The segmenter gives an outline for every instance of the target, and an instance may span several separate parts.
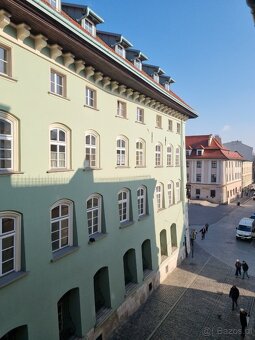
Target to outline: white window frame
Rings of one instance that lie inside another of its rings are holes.
[[[147,194],[147,190],[145,186],[139,186],[137,190],[137,197],[138,213],[138,217],[141,217],[146,215],[147,214],[146,207]]]
[[[51,241],[52,253],[55,253],[60,250],[69,247],[73,245],[73,202],[69,200],[59,200],[53,206],[52,205],[50,209]],[[52,217],[52,211],[59,206],[60,215],[57,217]],[[63,206],[67,206],[68,208],[68,214],[66,215],[62,215],[61,212],[61,207]],[[59,228],[53,231],[53,223],[59,223]],[[68,223],[66,228],[62,228],[62,222],[67,220],[67,224]],[[58,240],[58,245],[56,249],[53,250],[53,243],[56,243]],[[62,245],[62,240],[66,238],[67,236],[67,244]],[[58,232],[58,238],[56,238],[53,242],[53,234],[57,234]],[[67,234],[64,234],[63,231],[66,230],[67,228]]]
[[[175,202],[177,203],[181,201],[181,194],[180,189],[181,191],[181,185],[179,179],[175,184]]]
[[[85,133],[85,162],[84,167],[87,168],[96,169],[94,168],[99,168],[99,135],[94,131],[90,130]],[[91,143],[93,142],[93,138],[95,143]]]
[[[97,94],[96,90],[95,90],[90,87],[86,87],[85,92],[85,105],[87,106],[95,109],[97,106]]]
[[[145,141],[141,139],[138,139],[136,142],[136,166],[139,167],[144,167],[146,163],[145,160]]]
[[[168,131],[173,131],[173,121],[170,119],[168,119]]]
[[[135,58],[134,61],[134,66],[140,70],[142,70],[142,63],[140,59],[139,58]]]
[[[118,100],[117,103],[117,116],[123,118],[127,118],[127,107],[126,102],[125,102]]]
[[[180,146],[176,147],[175,154],[175,165],[176,167],[180,167],[181,163],[180,165],[180,147],[178,147]]]
[[[0,132],[0,151],[6,150],[8,154],[10,151],[10,157],[4,158],[0,158],[0,173],[5,173],[19,171],[19,133],[18,135],[19,129],[19,123],[17,119],[13,116],[8,113],[1,111],[0,112],[0,120],[4,121],[8,124],[10,124],[11,130],[11,134],[1,133],[1,129]],[[1,167],[1,159],[10,159],[11,163],[12,164],[8,167]],[[6,141],[9,141],[10,145],[7,149],[5,145]]]
[[[124,58],[126,58],[126,53],[125,49],[122,45],[118,44],[116,44],[115,47],[115,51],[116,53]]]
[[[86,18],[84,18],[82,22],[82,24],[83,28],[87,31],[93,36],[97,35],[96,34],[96,28],[94,23]]]
[[[144,123],[144,109],[143,109],[139,107],[137,107],[136,117],[136,121],[140,123]]]
[[[50,72],[50,93],[54,94],[61,97],[66,97],[66,76],[53,69],[51,69]],[[60,81],[61,79],[61,83]]]
[[[173,147],[170,143],[167,147],[167,166],[173,166]]]
[[[156,73],[154,73],[153,76],[154,82],[155,80],[158,84],[159,82],[159,75]]]
[[[88,226],[88,233],[89,237],[97,233],[101,233],[102,229],[102,199],[101,195],[97,194],[93,194],[88,197],[88,198],[86,202],[87,222]],[[88,208],[88,201],[92,201],[91,207]],[[94,221],[97,220],[97,222]]]
[[[217,161],[211,161],[211,168],[217,168]]]
[[[12,70],[11,53],[11,48],[4,45],[0,44],[0,49],[2,49],[5,55],[2,60],[1,58],[0,61],[0,75],[7,76],[11,77]],[[2,70],[4,72],[1,72],[1,68]]]
[[[169,91],[170,89],[170,85],[167,81],[164,85],[165,89]]]
[[[157,167],[161,167],[163,163],[162,160],[162,148],[163,148],[161,143],[157,143],[159,144],[156,144],[155,149],[155,166]]]
[[[13,272],[17,272],[21,270],[21,215],[12,211],[2,211],[4,212],[0,212],[0,277],[2,277],[9,274]],[[2,223],[4,219],[13,219],[14,221],[14,229],[10,231],[3,233],[2,224]],[[13,264],[12,269],[3,273],[3,262],[13,261]],[[9,258],[8,261],[3,259],[4,250],[5,251],[12,249],[13,247],[13,257]],[[10,247],[6,248],[3,249],[3,240],[7,238],[11,238],[13,239],[13,243]]]
[[[162,116],[158,115],[156,115],[156,127],[162,129]]]
[[[181,134],[181,124],[177,122],[176,126],[176,130],[177,134]]]
[[[119,218],[121,224],[129,221],[130,219],[130,191],[126,188],[120,190],[117,195],[118,199]]]
[[[201,169],[202,167],[202,162],[203,161],[199,160],[197,161],[196,162],[196,168]]]
[[[173,181],[170,181],[167,186],[168,192],[168,202],[169,206],[173,205],[174,203],[174,188]]]
[[[116,166],[119,167],[127,167],[128,165],[128,140],[126,137],[122,136],[118,136],[116,140]]]
[[[164,195],[163,189],[163,185],[162,183],[158,183],[155,188],[156,204],[157,209],[158,211],[162,209],[163,209],[163,193]]]
[[[49,165],[51,170],[61,170],[70,169],[70,131],[66,126],[59,124],[53,124],[50,126],[49,133],[49,145],[50,163]],[[51,137],[51,131],[54,131],[52,130],[57,130],[57,140],[52,140]],[[55,145],[57,147],[57,151],[53,151],[56,155],[56,159],[53,159],[52,154],[53,152],[51,147]],[[59,137],[60,135],[60,131],[64,132],[65,134],[65,141],[61,141]],[[60,166],[61,159],[60,157],[61,153],[63,154],[64,153],[64,162],[65,162],[64,166]],[[66,148],[64,152],[59,152],[61,148],[62,147]],[[56,166],[52,166],[53,162],[56,162]]]

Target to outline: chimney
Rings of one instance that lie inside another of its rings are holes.
[[[215,135],[215,139],[222,145],[221,137],[219,135]]]

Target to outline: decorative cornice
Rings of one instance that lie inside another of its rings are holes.
[[[85,69],[85,76],[87,79],[93,76],[95,72],[95,69],[91,66],[86,66]]]
[[[17,32],[17,36],[18,40],[22,41],[23,42],[26,38],[30,36],[30,32],[31,28],[26,24],[24,23],[22,23],[16,26]]]
[[[41,34],[37,34],[39,35],[34,36],[35,42],[35,48],[38,52],[42,52],[40,51],[47,46],[47,41],[48,39],[44,36]]]
[[[10,14],[4,10],[2,8],[0,11],[0,28],[2,29],[6,28],[4,27],[10,24],[10,20],[11,14]]]
[[[80,60],[76,60],[75,63],[75,70],[78,75],[85,67],[85,62],[83,60],[79,59]]]
[[[127,87],[124,85],[120,85],[118,89],[118,91],[120,95],[126,92]]]
[[[95,84],[98,84],[103,78],[103,73],[101,72],[95,72],[94,77]]]
[[[139,99],[140,93],[136,91],[135,91],[133,94],[133,100],[137,100],[138,97]]]
[[[64,66],[68,68],[70,65],[74,63],[74,55],[72,53],[68,52],[64,54],[63,53],[64,62]]]
[[[102,82],[103,88],[105,88],[109,85],[110,85],[111,82],[111,78],[106,76],[104,77],[103,78]]]
[[[119,87],[119,83],[116,81],[111,81],[111,90],[114,91]]]
[[[50,54],[52,59],[53,59],[55,62],[57,58],[62,55],[62,50],[63,48],[57,44],[54,44],[49,46],[50,50]]]

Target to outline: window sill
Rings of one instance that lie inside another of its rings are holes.
[[[61,99],[67,100],[68,101],[72,101],[70,99],[64,96],[60,95],[57,94],[52,92],[48,91],[48,94]]]
[[[89,239],[88,244],[91,244],[89,245],[93,244],[98,241],[106,237],[107,235],[107,233],[102,233],[98,232],[98,233],[93,234],[89,236]]]
[[[126,117],[121,116],[117,115],[115,115],[115,117],[127,120],[129,119]]]
[[[128,221],[120,223],[119,229],[123,229],[130,226],[134,224],[134,221]]]
[[[157,210],[157,212],[161,212],[161,211],[165,210],[165,208],[161,208]]]
[[[149,214],[144,214],[146,215],[142,215],[138,217],[138,221],[146,220],[149,216]]]
[[[85,104],[84,107],[89,108],[96,111],[99,111],[99,109],[95,107],[91,106]]]
[[[153,168],[163,168],[163,166],[161,165],[160,166],[156,166]]]
[[[143,122],[137,121],[137,120],[134,122],[140,124],[145,125],[145,123]]]
[[[68,255],[69,255],[77,251],[80,248],[77,246],[68,246],[64,248],[57,251],[52,254],[53,258],[49,261],[52,263],[57,261]]]
[[[24,174],[24,172],[16,171],[9,171],[3,172],[5,171],[0,171],[0,176],[8,176],[16,174]]]
[[[146,168],[146,165],[142,165],[140,166],[135,166],[135,168]]]
[[[164,128],[157,126],[154,127],[157,129],[163,130],[162,129]]]
[[[9,75],[3,74],[1,72],[0,77],[6,80],[8,80],[14,82],[18,82],[18,80],[14,78]]]
[[[96,167],[87,167],[83,169],[84,172],[88,171],[101,170],[102,170],[102,168]]]
[[[173,132],[173,130],[168,129],[167,131],[169,132]]]
[[[168,165],[165,167],[175,167],[172,165]]]
[[[131,168],[128,166],[116,166],[115,169],[120,169],[127,168]]]
[[[138,284],[134,282],[131,282],[126,285],[125,286],[126,293],[125,294],[124,298],[126,298],[134,292],[135,292],[138,286]]]
[[[103,307],[105,308],[101,308],[96,315],[96,322],[95,327],[97,327],[101,326],[104,322],[104,321],[110,317],[114,311],[112,308]]]
[[[21,271],[19,272],[13,272],[4,276],[0,278],[0,288],[2,288],[24,277],[29,273],[27,272]]]
[[[47,171],[47,173],[51,173],[66,172],[70,172],[75,171],[73,169],[69,169],[65,168],[61,169],[62,168],[56,169],[58,168],[54,169],[51,169]]]

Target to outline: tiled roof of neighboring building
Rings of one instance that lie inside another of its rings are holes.
[[[211,134],[209,135],[202,135],[186,136],[186,150],[192,150],[191,155],[187,155],[187,159],[220,159],[239,160],[243,160],[243,157],[239,153],[235,151],[231,151],[225,148],[217,138]],[[202,149],[204,150],[201,155],[197,155],[197,149],[201,150]]]

